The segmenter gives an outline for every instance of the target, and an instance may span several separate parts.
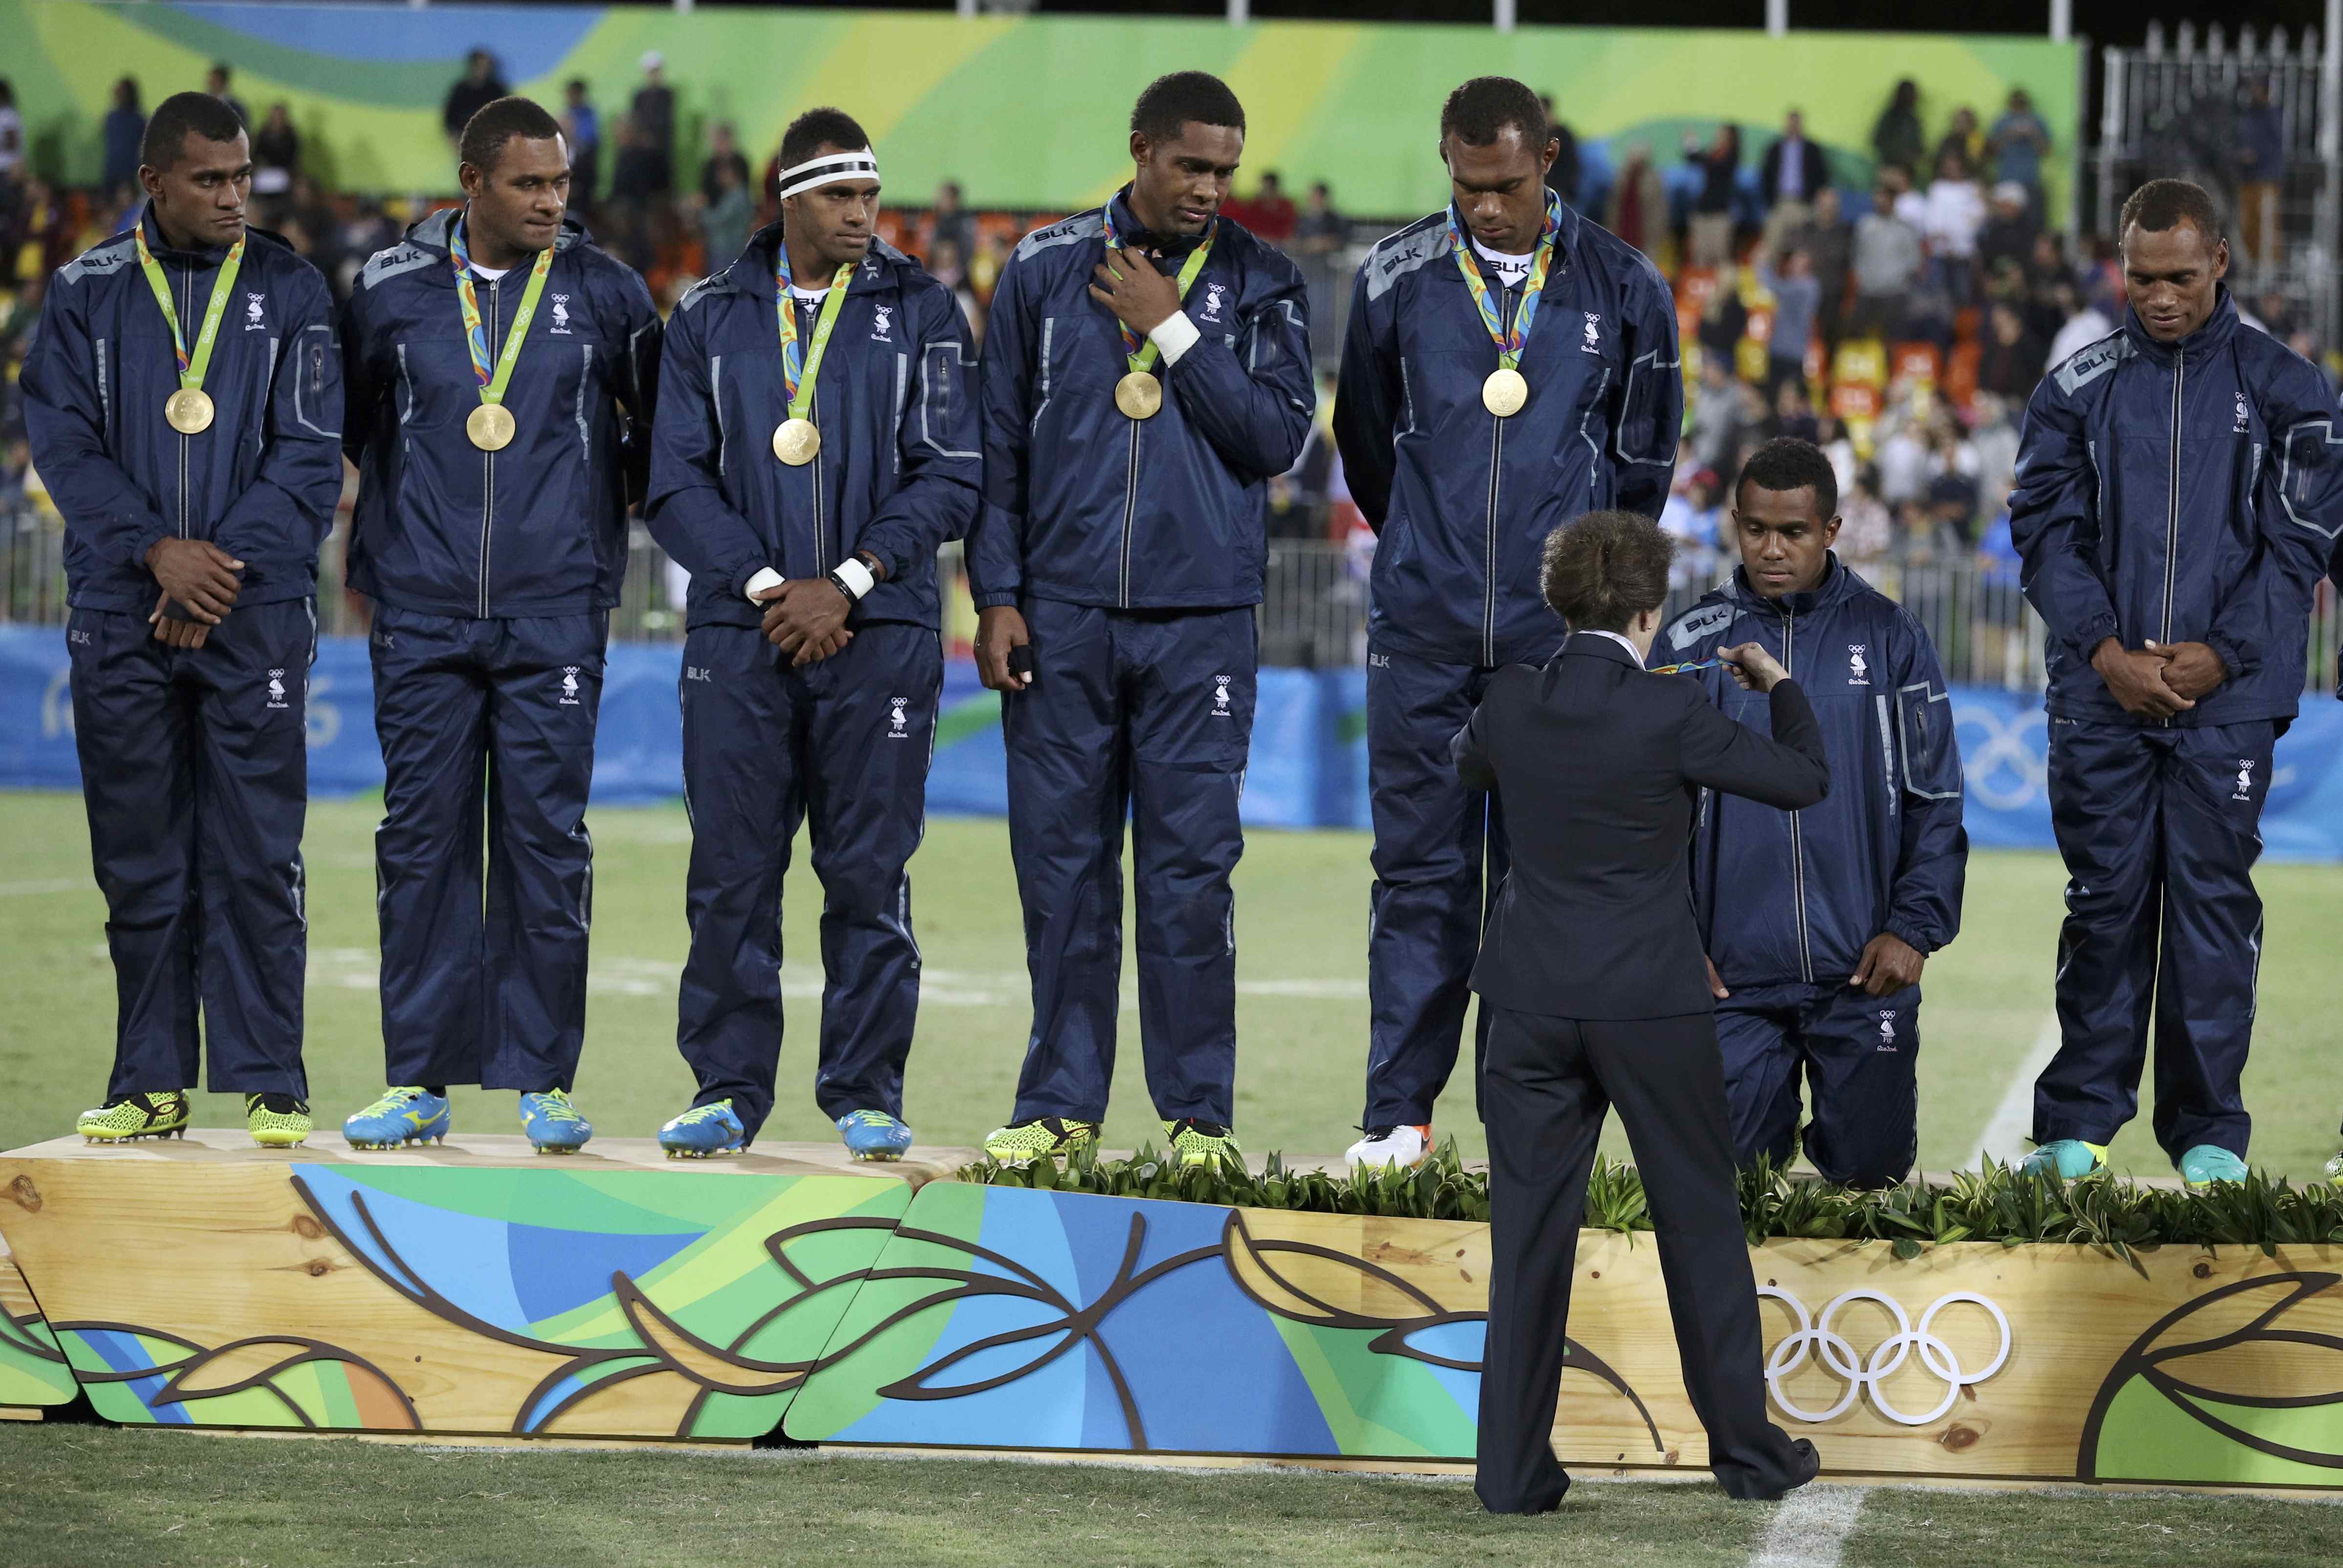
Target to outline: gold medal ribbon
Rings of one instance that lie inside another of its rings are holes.
[[[850,262],[838,267],[818,317],[809,346],[799,343],[787,244],[785,240],[777,246],[776,277],[778,326],[789,418],[810,420],[819,370],[852,278],[856,264]]]
[[[1510,330],[1503,325],[1500,311],[1473,256],[1453,204],[1447,211],[1446,222],[1453,256],[1485,327],[1498,349],[1501,368],[1515,371],[1526,344],[1543,294],[1560,224],[1561,198],[1549,191],[1545,216],[1533,264]]]
[[[168,281],[144,237],[144,217],[133,228],[139,262],[172,334],[181,389],[201,390],[225,311],[232,295],[246,242],[242,237],[230,248],[216,276],[194,350],[191,355],[173,302]]]
[[[1151,338],[1142,338],[1130,325],[1118,319],[1127,359],[1127,369],[1132,373],[1149,373],[1159,357],[1160,347]],[[1217,221],[1215,217],[1183,265],[1176,279],[1177,296],[1182,303],[1206,262],[1216,236]],[[1103,210],[1105,247],[1110,255],[1121,245],[1113,216],[1113,205],[1111,201]]]
[[[506,395],[525,336],[541,296],[553,256],[552,246],[538,253],[524,294],[491,374],[486,332],[471,276],[471,262],[464,233],[465,224],[460,218],[450,227],[450,248],[468,346],[479,388],[479,401],[485,405],[501,405]]]

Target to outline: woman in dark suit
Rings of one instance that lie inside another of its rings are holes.
[[[1493,1274],[1481,1393],[1476,1493],[1493,1513],[1539,1513],[1555,1508],[1569,1483],[1551,1448],[1574,1253],[1588,1176],[1606,1110],[1619,1108],[1649,1200],[1687,1392],[1709,1435],[1711,1465],[1721,1485],[1736,1498],[1774,1499],[1813,1478],[1819,1464],[1810,1442],[1792,1439],[1767,1420],[1755,1284],[1741,1223],[1710,982],[1691,904],[1685,849],[1700,789],[1716,789],[1794,811],[1823,799],[1829,779],[1820,733],[1805,697],[1758,644],[1726,648],[1721,657],[1743,687],[1770,693],[1773,739],[1741,727],[1713,707],[1696,682],[1644,672],[1667,588],[1672,541],[1647,518],[1616,511],[1591,514],[1554,531],[1544,548],[1544,593],[1573,633],[1551,663],[1502,670],[1453,747],[1461,779],[1502,797],[1513,854],[1472,980],[1490,1018],[1480,1094],[1490,1150]]]

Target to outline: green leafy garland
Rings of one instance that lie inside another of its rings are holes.
[[[1960,1242],[2086,1244],[2121,1256],[2163,1245],[2254,1246],[2269,1254],[2279,1245],[2343,1244],[2343,1188],[2323,1184],[2301,1189],[2257,1171],[2245,1181],[2195,1191],[2145,1187],[2101,1174],[2069,1182],[1988,1161],[1982,1171],[1956,1173],[1947,1186],[1913,1181],[1881,1191],[1861,1191],[1788,1177],[1764,1166],[1742,1173],[1739,1198],[1750,1242],[1774,1238],[1890,1242],[1897,1258],[1915,1258],[1926,1244]],[[1340,1174],[1291,1170],[1272,1152],[1258,1175],[1232,1163],[1200,1167],[1176,1166],[1151,1146],[1119,1161],[1080,1155],[1063,1167],[1044,1159],[1021,1170],[985,1161],[960,1171],[961,1181],[990,1185],[1305,1212],[1485,1222],[1490,1213],[1486,1174],[1466,1170],[1452,1141],[1418,1169]],[[1653,1229],[1642,1183],[1634,1168],[1600,1155],[1589,1178],[1584,1224],[1591,1228],[1628,1232]]]

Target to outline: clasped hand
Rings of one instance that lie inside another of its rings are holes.
[[[841,650],[855,635],[844,625],[852,604],[846,594],[826,578],[794,578],[761,591],[758,598],[763,608],[761,630],[769,641],[792,657],[792,666],[801,666],[828,658]]]

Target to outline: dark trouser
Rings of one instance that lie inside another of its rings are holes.
[[[1034,1019],[1012,1118],[1103,1119],[1114,1067],[1122,941],[1121,847],[1128,821],[1133,858],[1141,1037],[1149,1092],[1160,1117],[1232,1124],[1235,1049],[1232,872],[1242,851],[1240,799],[1255,707],[1257,630],[1253,608],[1126,612],[1035,598],[1023,607],[1037,664],[1034,685],[1004,699],[1011,843],[1023,912]]]
[[[1507,858],[1497,798],[1465,787],[1456,776],[1450,743],[1470,719],[1495,671],[1470,665],[1447,665],[1372,648],[1366,681],[1366,718],[1373,842],[1368,965],[1372,1030],[1363,1128],[1426,1124],[1454,1066],[1483,921],[1502,888]],[[1486,1040],[1485,1009],[1476,1029],[1476,1062]]]
[[[1766,1418],[1761,1329],[1753,1271],[1741,1221],[1716,1040],[1710,1014],[1629,1021],[1584,1021],[1483,1007],[1490,1018],[1483,1102],[1490,1154],[1492,1274],[1486,1345],[1480,1387],[1476,1493],[1491,1513],[1541,1513],[1557,1506],[1570,1482],[1551,1450],[1576,1246],[1591,1166],[1608,1107],[1618,1106],[1648,1198],[1686,1392],[1709,1437],[1712,1472],[1735,1498],[1771,1498],[1813,1475],[1812,1445],[1790,1438]]]
[[[1802,1069],[1812,1104],[1804,1149],[1823,1177],[1834,1182],[1873,1188],[1893,1185],[1907,1175],[1916,1152],[1916,1021],[1922,990],[1916,984],[1880,998],[1837,981],[1753,986],[1728,980],[1733,996],[1718,1003],[1715,1018],[1735,1155],[1745,1165],[1764,1157],[1785,1168],[1796,1153]]]
[[[192,1088],[199,1081],[199,1007],[212,1092],[307,1094],[302,1055],[307,932],[300,849],[307,803],[307,677],[317,648],[313,602],[307,598],[236,608],[196,650],[166,649],[143,615],[76,609],[67,622],[73,711],[96,876],[108,906],[107,940],[117,983],[116,1042],[106,1097]]]
[[[387,1082],[395,1085],[471,1084],[531,1092],[572,1087],[585,1025],[593,846],[585,824],[608,627],[606,613],[516,619],[451,618],[379,606],[370,642],[378,740],[385,765],[385,813],[376,836],[381,957],[379,975]]]
[[[2199,729],[2146,728],[2054,719],[2049,725],[2048,793],[2055,831],[2070,879],[2057,957],[2056,992],[2062,1046],[2036,1082],[2034,1135],[2039,1142],[2073,1138],[2104,1145],[2136,1112],[2153,1005],[2157,1141],[2175,1160],[2189,1147],[2210,1143],[2244,1156],[2251,1126],[2239,1092],[2256,1004],[2263,910],[2249,873],[2261,848],[2258,827],[2268,784],[2278,725],[2268,720]]]
[[[784,1026],[780,980],[783,881],[799,824],[809,820],[812,867],[824,890],[819,939],[825,976],[814,1099],[831,1120],[865,1108],[901,1116],[903,1071],[916,1025],[921,958],[912,931],[908,863],[923,838],[925,789],[943,676],[938,633],[917,624],[863,623],[840,654],[796,668],[754,628],[703,625],[687,636],[680,684],[686,798],[693,831],[687,896],[691,945],[679,991],[678,1046],[699,1084],[695,1105],[728,1099],[751,1139],[772,1111]]]

